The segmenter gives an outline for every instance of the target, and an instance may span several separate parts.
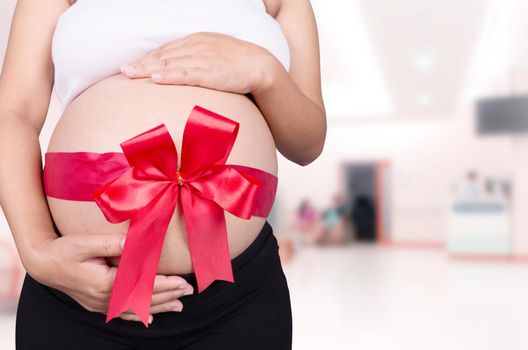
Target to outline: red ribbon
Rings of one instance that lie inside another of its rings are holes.
[[[164,124],[159,125],[120,144],[129,166],[116,177],[93,190],[95,180],[69,192],[60,186],[60,170],[68,166],[68,155],[94,157],[92,152],[50,152],[46,154],[46,164],[44,175],[46,195],[67,199],[86,200],[86,190],[91,191],[93,198],[109,222],[118,223],[130,219],[126,241],[117,271],[111,296],[106,322],[129,309],[136,313],[147,328],[154,281],[164,238],[174,210],[178,206],[184,218],[193,267],[200,293],[215,280],[234,282],[228,244],[224,210],[240,218],[248,219],[252,216],[266,217],[271,209],[277,184],[277,177],[261,170],[240,165],[225,164],[234,144],[239,128],[239,123],[196,105],[188,118],[184,131],[181,155],[181,164],[179,168],[176,147]],[[97,174],[92,166],[84,175]],[[99,155],[106,158],[117,153],[107,153]],[[116,167],[122,169],[123,163],[117,160]],[[83,176],[79,172],[75,176]]]

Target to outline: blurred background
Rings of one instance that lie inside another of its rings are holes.
[[[324,153],[307,167],[300,167],[279,155],[279,190],[269,220],[280,243],[281,258],[290,288],[294,321],[294,349],[496,349],[505,350],[528,349],[528,300],[528,48],[525,37],[528,29],[528,1],[515,0],[311,0],[319,27],[323,89],[328,119],[328,131]],[[13,349],[16,304],[23,273],[5,218],[0,213],[0,348]],[[15,0],[0,0],[0,53],[3,58]],[[60,112],[55,95],[40,140],[44,151]]]

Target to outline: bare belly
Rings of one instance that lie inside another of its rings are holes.
[[[277,175],[277,158],[274,140],[265,119],[253,102],[247,96],[193,86],[175,85],[159,85],[148,79],[131,79],[118,74],[98,82],[82,93],[67,107],[53,131],[47,152],[121,152],[120,143],[136,135],[162,123],[166,125],[175,143],[180,158],[183,132],[189,113],[196,104],[241,123],[236,142],[226,163],[250,166]],[[93,202],[70,201],[47,197],[52,217],[62,235],[93,233],[109,234],[114,233],[126,233],[130,221],[117,224],[108,223],[98,206]],[[164,274],[193,273],[183,217],[175,210],[164,241],[158,272]],[[231,259],[236,257],[250,245],[262,228],[266,218],[254,217],[248,220],[242,219],[225,212]],[[114,265],[118,265],[119,259],[114,257],[109,261]]]

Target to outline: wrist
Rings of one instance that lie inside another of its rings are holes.
[[[257,72],[258,72],[256,82],[250,92],[255,97],[265,93],[272,89],[275,85],[280,75],[282,67],[281,63],[268,51],[265,49],[263,49],[261,59],[257,61],[259,62]]]
[[[57,238],[46,238],[32,244],[27,247],[24,255],[21,255],[21,260],[24,267],[29,275],[36,280],[42,283],[47,280],[46,275],[56,269],[51,266],[54,257],[49,254],[50,250],[50,246]]]

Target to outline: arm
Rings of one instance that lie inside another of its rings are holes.
[[[19,0],[15,9],[5,58],[0,75],[0,205],[5,215],[15,242],[21,261],[29,275],[40,282],[65,292],[90,311],[106,312],[116,268],[107,266],[103,257],[117,256],[121,254],[120,240],[125,236],[119,234],[113,235],[100,234],[57,236],[55,232],[42,184],[42,166],[39,136],[47,114],[53,85],[53,65],[51,59],[51,39],[59,14],[69,7],[67,0],[40,1],[28,0]],[[182,296],[188,285],[180,276],[166,276],[158,275],[155,281],[151,313],[167,311],[182,303],[178,299]],[[134,314],[124,313],[121,318],[140,321]]]
[[[320,65],[318,35],[315,18],[309,0],[282,0],[276,19],[282,27],[290,47],[291,64],[289,74],[275,57],[269,53],[262,66],[262,78],[260,83],[252,92],[253,97],[266,119],[274,137],[278,150],[287,158],[303,166],[308,164],[317,158],[322,152],[326,135],[326,114],[321,91]]]
[[[66,1],[19,1],[15,9],[4,62],[0,77],[0,202],[13,236],[22,262],[27,271],[33,273],[33,268],[31,258],[36,247],[46,241],[57,238],[53,229],[53,225],[41,185],[41,150],[38,138],[48,110],[53,81],[53,67],[49,57],[51,36],[57,16],[67,7]],[[30,33],[28,28],[40,28]]]

